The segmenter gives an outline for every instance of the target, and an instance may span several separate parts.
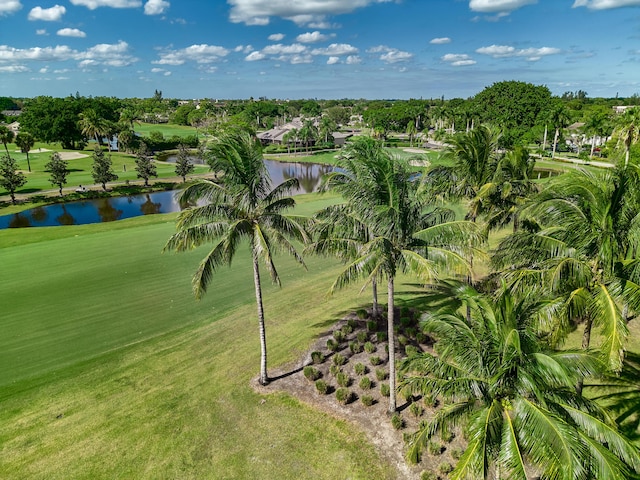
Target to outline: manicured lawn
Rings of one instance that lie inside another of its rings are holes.
[[[313,410],[284,395],[257,395],[248,384],[258,371],[259,347],[252,277],[248,255],[243,248],[231,269],[222,269],[202,302],[193,300],[189,281],[204,251],[160,254],[163,244],[174,229],[174,214],[131,219],[111,224],[0,231],[0,262],[5,280],[0,285],[0,298],[6,299],[0,321],[0,386],[0,478],[293,478],[393,478],[395,473],[382,463],[373,449],[353,427]],[[270,367],[296,360],[312,340],[345,312],[369,300],[355,287],[328,299],[325,293],[340,267],[333,259],[310,258],[307,271],[285,257],[277,259],[284,288],[264,283]],[[329,197],[300,196],[300,212],[310,212],[337,199]]]
[[[161,132],[165,138],[169,138],[175,136],[183,137],[196,135],[196,131],[195,127],[170,124],[151,124],[144,123],[140,124],[135,124],[134,127],[135,132],[140,134],[143,136],[148,136],[153,131]],[[202,135],[202,131],[198,130],[198,134]]]

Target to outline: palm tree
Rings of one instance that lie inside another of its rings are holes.
[[[640,204],[638,194],[638,171],[636,165],[618,165],[617,170],[596,173],[580,170],[559,177],[530,201],[521,212],[522,218],[527,218],[530,228],[515,233],[501,242],[493,258],[494,266],[503,273],[512,287],[525,291],[533,286],[543,285],[549,294],[564,299],[564,305],[555,322],[550,323],[547,334],[555,341],[562,341],[573,327],[573,322],[584,321],[583,347],[588,348],[591,341],[591,330],[593,325],[600,327],[603,340],[601,348],[612,371],[620,371],[626,339],[628,335],[627,318],[631,311],[640,312],[640,263],[636,257],[640,247]]]
[[[10,154],[7,145],[13,141],[14,137],[14,132],[7,127],[3,125],[0,125],[0,142],[2,142],[5,148],[6,153],[9,157]]]
[[[274,283],[281,284],[273,259],[273,252],[278,249],[287,252],[303,265],[303,261],[290,240],[307,241],[307,234],[298,219],[283,215],[284,211],[293,207],[296,201],[286,195],[299,184],[292,178],[271,189],[269,176],[263,161],[260,143],[246,132],[226,133],[212,144],[208,153],[211,170],[223,172],[223,184],[206,179],[199,179],[182,191],[180,201],[191,205],[200,200],[206,201],[205,205],[189,208],[179,214],[177,222],[177,233],[171,236],[166,245],[165,250],[185,251],[204,244],[213,243],[213,247],[202,261],[192,280],[195,297],[202,298],[219,267],[231,263],[242,240],[247,240],[251,251],[261,347],[260,383],[264,385],[270,381],[267,372],[267,349],[259,263],[263,262]]]
[[[625,165],[629,164],[631,145],[637,142],[640,138],[640,107],[634,107],[625,110],[625,111],[621,116],[616,119],[616,128],[613,134],[617,134],[624,144],[625,150]]]
[[[16,135],[15,140],[16,145],[20,148],[22,153],[26,153],[28,166],[28,171],[31,172],[30,161],[29,156],[29,152],[34,145],[35,144],[35,140],[31,134],[27,132],[21,132]]]
[[[101,138],[109,133],[109,124],[101,117],[98,114],[94,109],[88,109],[79,114],[79,124],[82,134],[89,138],[94,138],[99,145],[101,145]],[[110,141],[109,143],[109,149],[110,147]]]
[[[568,126],[570,120],[568,111],[566,107],[562,103],[558,103],[550,112],[550,120],[555,130],[554,142],[552,152],[552,158],[555,158],[556,148],[557,150],[557,144],[559,139],[560,131]]]
[[[413,147],[414,136],[415,137],[417,133],[417,129],[414,121],[409,121],[406,128],[406,132],[409,136],[410,142],[410,146]]]
[[[443,400],[444,405],[429,422],[425,422],[411,439],[408,457],[416,462],[428,440],[438,433],[449,432],[462,425],[470,442],[451,475],[452,479],[486,479],[493,478],[526,479],[535,477],[563,480],[586,478],[627,479],[632,471],[640,471],[640,454],[635,446],[621,434],[605,409],[575,391],[574,386],[579,377],[597,375],[602,367],[596,355],[583,351],[555,351],[545,346],[536,335],[537,323],[546,316],[544,303],[514,299],[507,290],[495,300],[463,284],[451,282],[437,289],[438,296],[449,300],[441,309],[424,316],[421,325],[423,331],[435,337],[437,355],[421,353],[408,358],[402,365],[402,387],[412,392]],[[472,310],[470,323],[463,312],[466,306]]]
[[[387,299],[388,303],[387,320],[389,347],[389,383],[391,391],[388,412],[396,412],[396,396],[394,279],[399,272],[410,272],[425,283],[435,280],[442,270],[462,274],[469,274],[470,266],[466,258],[470,252],[470,246],[481,241],[482,237],[475,225],[470,222],[452,220],[455,216],[450,210],[437,208],[426,210],[418,198],[416,181],[412,181],[413,173],[404,161],[394,158],[385,151],[381,150],[376,156],[350,159],[340,163],[340,168],[358,180],[343,182],[342,189],[347,191],[348,212],[355,221],[350,222],[332,218],[338,227],[332,231],[342,235],[347,229],[343,225],[355,225],[361,234],[338,237],[326,236],[318,251],[334,253],[348,260],[348,264],[331,287],[332,292],[360,279],[365,279],[367,284],[382,279],[387,279]]]
[[[593,158],[596,142],[596,138],[605,136],[611,131],[609,117],[605,112],[595,112],[587,118],[584,126],[584,130],[587,135],[591,135],[591,143],[590,158]]]

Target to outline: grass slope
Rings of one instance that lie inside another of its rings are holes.
[[[394,472],[379,459],[362,434],[349,425],[312,410],[284,395],[259,396],[248,385],[259,369],[259,345],[249,256],[242,252],[230,270],[222,270],[204,299],[197,303],[191,294],[189,281],[204,250],[183,254],[159,254],[174,227],[171,215],[117,222],[117,228],[102,225],[21,230],[23,243],[14,231],[7,243],[0,231],[0,261],[5,279],[0,286],[0,298],[7,298],[0,325],[4,334],[0,340],[0,385],[0,478],[262,478],[394,478]],[[347,310],[366,300],[354,288],[329,299],[324,296],[340,265],[324,259],[310,259],[308,273],[286,258],[279,258],[283,289],[265,283],[265,305],[270,367],[296,359],[309,343]],[[312,211],[332,198],[302,198],[301,211]]]

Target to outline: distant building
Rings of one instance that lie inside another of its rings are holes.
[[[10,132],[11,130],[16,136],[19,132],[20,128],[20,123],[16,121],[15,121],[7,125],[8,129],[9,127]]]
[[[9,117],[16,117],[21,115],[22,111],[20,110],[4,110],[0,113],[2,113],[2,115]]]
[[[616,114],[620,114],[624,113],[627,109],[634,108],[634,106],[614,106],[613,109]]]
[[[299,131],[304,125],[301,117],[297,117],[285,124],[257,134],[257,136],[263,145],[282,145],[286,143],[284,138],[291,130],[295,129]],[[353,133],[333,132],[334,144],[337,146],[343,146],[347,138],[352,137]],[[304,145],[302,141],[299,137],[295,143],[297,147]],[[295,139],[289,139],[289,143],[293,144]],[[315,144],[315,141],[312,141],[311,146]],[[317,127],[317,119],[315,123]]]

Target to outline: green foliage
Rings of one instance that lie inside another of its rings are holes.
[[[321,377],[321,374],[319,370],[312,366],[305,366],[303,369],[303,373],[306,379],[310,381],[315,381]]]
[[[338,402],[344,405],[345,405],[351,402],[353,398],[353,393],[347,388],[340,388],[336,390],[336,398]]]
[[[356,363],[354,366],[354,370],[357,375],[363,375],[367,373],[367,367],[362,363]]]
[[[341,342],[344,341],[345,337],[344,332],[343,334],[342,330],[336,330],[333,332],[333,336],[334,338],[337,342]]]
[[[372,356],[369,358],[371,365],[375,366],[379,365],[383,363],[381,358],[378,356]]]
[[[325,358],[323,353],[319,351],[314,351],[312,352],[311,353],[311,358],[314,364],[320,364],[324,362]]]
[[[363,331],[358,331],[356,339],[357,337],[358,342],[363,343],[365,343],[368,337],[368,336],[367,332]]]
[[[102,149],[99,145],[95,145],[93,154],[92,155],[93,160],[92,167],[92,177],[95,182],[101,184],[104,191],[106,191],[106,183],[114,181],[118,179],[118,175],[113,172],[112,161],[110,155],[105,155]]]
[[[376,332],[376,338],[378,343],[381,343],[387,341],[388,337],[386,332]]]
[[[348,325],[344,325],[341,329],[341,331],[345,337],[352,333],[354,328],[347,324]]]
[[[412,345],[406,345],[405,348],[405,353],[407,357],[411,357],[417,355],[420,351],[416,346]]]
[[[360,343],[356,341],[353,341],[349,342],[349,347],[350,351],[354,354],[360,353],[362,351],[362,347]]]
[[[376,350],[376,345],[371,342],[366,342],[364,345],[364,349],[366,353],[371,354],[375,352]]]
[[[387,379],[388,377],[388,372],[384,369],[377,368],[375,372],[376,372],[376,378],[378,381],[382,381]]]
[[[157,177],[157,170],[151,153],[144,142],[141,142],[140,147],[136,155],[135,164],[136,162],[136,167],[137,177],[144,179],[144,185],[148,186],[149,177]]]
[[[402,335],[398,335],[397,339],[399,344],[399,345],[404,346],[409,342],[409,340],[406,336]]]
[[[67,181],[67,177],[69,173],[68,162],[62,159],[58,152],[51,154],[50,161],[45,165],[45,169],[50,173],[50,179],[51,184],[58,187],[60,196],[62,196],[62,190]]]
[[[346,357],[339,353],[336,353],[333,357],[332,359],[333,365],[340,366],[344,365],[347,361]]]
[[[415,338],[418,344],[425,344],[428,340],[428,336],[421,332],[417,332]]]
[[[334,364],[332,365],[331,365],[329,370],[332,376],[333,375],[335,377],[342,371],[340,367],[340,366]]]
[[[444,448],[440,443],[432,441],[430,441],[429,440],[427,449],[430,454],[433,455],[440,455],[444,452]]]
[[[451,431],[443,431],[441,434],[441,438],[444,442],[449,443],[455,438],[455,434]]]
[[[374,402],[374,398],[370,395],[366,395],[366,394],[360,397],[362,404],[368,407],[368,406],[372,406]]]
[[[385,383],[381,383],[380,386],[380,391],[381,395],[385,397],[389,397],[390,393],[390,389],[389,384]]]
[[[446,462],[439,464],[438,468],[439,472],[446,475],[447,474],[451,473],[454,469],[454,468],[450,463]]]
[[[363,320],[367,318],[368,316],[367,310],[365,309],[358,309],[356,312],[357,317],[361,320]]]
[[[320,379],[321,380],[316,380],[315,385],[316,391],[321,394],[324,395],[328,393],[329,389],[329,385],[325,381]]]
[[[419,417],[423,415],[424,411],[423,407],[418,403],[414,402],[409,406],[409,410],[415,417]]]
[[[355,330],[357,328],[358,324],[358,322],[354,319],[351,318],[347,320],[347,324],[351,329],[351,331]],[[349,333],[351,333],[350,331]]]
[[[422,471],[420,476],[420,480],[437,480],[437,475],[434,473],[430,471]]]
[[[13,204],[15,204],[15,194],[16,190],[26,184],[27,180],[26,176],[22,173],[18,171],[18,164],[8,155],[4,155],[0,160],[0,186],[9,192]]]
[[[396,412],[391,417],[391,423],[393,427],[397,430],[403,429],[405,426],[405,424],[404,420],[400,414]]]
[[[195,165],[193,163],[190,158],[190,153],[186,146],[181,142],[178,146],[178,151],[176,161],[175,173],[182,178],[184,183],[186,180],[186,176],[193,173],[195,169]]]
[[[338,372],[335,376],[337,384],[342,387],[347,387],[350,385],[351,381],[350,377],[344,372],[340,371],[342,372]]]
[[[374,332],[377,330],[378,326],[377,322],[374,320],[370,320],[368,321],[367,322],[367,330],[370,332]]]
[[[334,340],[332,339],[328,339],[326,343],[327,349],[332,352],[334,352],[338,351],[340,344]]]
[[[450,450],[451,456],[454,460],[459,460],[462,456],[464,454],[464,450],[460,448],[454,448]]]
[[[362,377],[359,383],[359,387],[364,390],[368,390],[372,388],[372,383],[369,377]]]

